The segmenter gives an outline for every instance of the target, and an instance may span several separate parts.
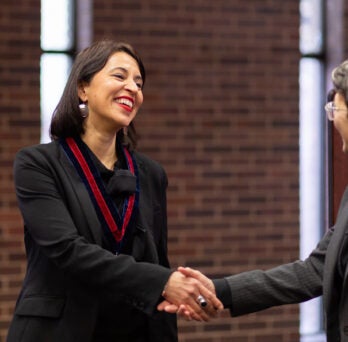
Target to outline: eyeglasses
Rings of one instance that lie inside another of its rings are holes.
[[[340,108],[336,107],[333,101],[326,103],[325,107],[324,107],[329,121],[333,121],[335,117],[335,112],[339,111],[343,111],[348,112],[348,109],[346,108]]]

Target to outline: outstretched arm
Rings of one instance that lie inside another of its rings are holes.
[[[322,294],[322,287],[323,269],[326,255],[326,251],[334,230],[329,230],[309,256],[305,261],[299,260],[273,268],[265,271],[261,270],[253,270],[230,276],[225,278],[212,280],[208,278],[199,271],[188,268],[180,268],[180,271],[188,277],[193,277],[209,288],[214,287],[218,298],[221,300],[225,307],[229,308],[232,316],[237,316],[263,310],[275,306],[294,303],[299,303],[313,298]]]

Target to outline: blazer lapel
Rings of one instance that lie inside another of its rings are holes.
[[[62,149],[60,149],[61,153],[59,158],[62,165],[71,184],[71,187],[74,191],[76,196],[75,200],[79,203],[80,209],[80,214],[83,214],[85,218],[85,226],[88,227],[90,233],[92,234],[93,238],[97,244],[102,245],[102,228],[94,207],[87,190],[85,186],[77,172],[74,166],[70,161]]]
[[[327,324],[330,325],[330,322],[334,323],[337,319],[333,313],[338,313],[338,309],[340,293],[337,288],[337,273],[338,259],[341,248],[340,247],[346,234],[348,234],[348,214],[347,216],[348,208],[348,188],[346,188],[341,201],[339,210],[334,228],[334,232],[328,247],[325,259],[323,282],[323,302],[325,310],[327,314]]]

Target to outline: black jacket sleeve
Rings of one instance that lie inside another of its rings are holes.
[[[45,279],[44,261],[37,256],[40,252],[51,264],[56,266],[63,278],[72,279],[85,288],[90,288],[97,291],[103,291],[109,298],[120,297],[149,315],[155,310],[163,289],[172,271],[159,265],[143,262],[136,262],[133,257],[126,255],[115,255],[103,248],[97,243],[90,240],[87,234],[80,233],[89,229],[77,225],[67,204],[67,197],[74,201],[78,201],[71,186],[71,180],[66,180],[66,174],[57,160],[58,154],[53,150],[32,147],[24,149],[17,154],[14,166],[14,175],[17,198],[24,222],[26,238],[26,246],[29,260],[27,273],[30,274],[30,269],[41,267],[43,282],[49,280],[47,274]],[[74,215],[83,215],[75,211]],[[49,267],[45,267],[49,273]]]

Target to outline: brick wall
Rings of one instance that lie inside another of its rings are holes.
[[[138,130],[141,135],[139,149],[165,165],[169,178],[168,201],[170,258],[173,266],[188,265],[198,268],[210,276],[216,277],[255,268],[265,268],[297,258],[298,254],[298,47],[298,2],[292,0],[236,1],[209,0],[171,1],[147,0],[96,0],[94,4],[93,21],[95,39],[110,37],[131,42],[142,55],[148,74],[144,105],[136,120]],[[1,143],[0,244],[0,341],[3,341],[25,268],[22,238],[22,222],[16,207],[11,174],[14,153],[20,146],[37,143],[39,139],[39,56],[40,0],[2,0],[0,6],[1,29],[0,74]],[[292,305],[232,319],[224,312],[221,318],[206,324],[179,320],[180,342],[228,342],[298,341],[298,306]]]
[[[140,50],[148,71],[144,105],[136,120],[138,129],[142,136],[139,148],[162,163],[168,172],[170,184],[168,194],[170,256],[172,265],[191,265],[212,276],[219,276],[256,268],[265,268],[298,258],[298,71],[299,55],[298,48],[299,10],[297,1],[240,1],[117,1],[99,0],[94,5],[94,28],[96,38],[112,36],[116,39],[129,41]],[[180,320],[180,340],[184,342],[237,341],[298,341],[298,306],[287,306],[231,320],[224,312],[224,317],[209,324],[191,323]]]
[[[0,341],[4,341],[7,329],[8,323],[12,316],[14,304],[25,272],[25,257],[23,247],[23,232],[22,223],[16,203],[13,187],[12,166],[15,152],[22,146],[39,142],[40,126],[39,81],[40,33],[40,0],[19,0],[14,2],[10,0],[2,0],[0,4],[0,129],[0,219]]]

